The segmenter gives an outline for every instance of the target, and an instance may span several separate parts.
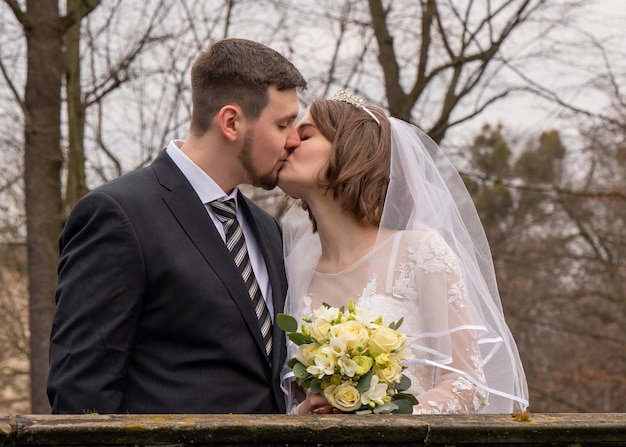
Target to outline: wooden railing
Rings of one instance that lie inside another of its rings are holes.
[[[528,421],[519,421],[508,415],[431,416],[370,415],[319,415],[302,416],[268,415],[78,415],[71,416],[51,415],[16,415],[0,416],[0,446],[144,446],[148,445],[167,446],[366,446],[519,446],[626,446],[626,414],[532,414]]]

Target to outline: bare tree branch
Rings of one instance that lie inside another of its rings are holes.
[[[77,6],[77,10],[70,8],[65,16],[60,17],[60,21],[61,31],[63,33],[67,32],[70,28],[78,23],[85,17],[91,13],[100,4],[100,0],[81,0]]]
[[[20,95],[16,87],[12,81],[7,71],[2,59],[0,59],[0,70],[16,102],[20,108],[22,112],[25,122],[28,123],[30,122],[30,116],[26,107],[25,101]]]
[[[21,9],[19,5],[17,0],[5,0],[5,2],[13,12],[18,21],[25,29],[30,27],[30,21],[27,13]]]

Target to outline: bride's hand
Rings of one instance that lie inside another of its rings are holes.
[[[309,388],[306,394],[306,399],[298,407],[298,414],[302,415],[305,414],[337,414],[341,413],[341,411],[331,406],[325,397],[320,394],[313,394]]]

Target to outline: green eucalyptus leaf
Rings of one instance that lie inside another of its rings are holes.
[[[288,367],[293,369],[294,365],[300,362],[294,357],[290,359],[286,363]]]
[[[298,362],[298,363],[294,365],[293,370],[295,377],[302,380],[302,379],[306,379],[311,376],[310,375],[307,371],[305,366],[301,363]]]
[[[295,332],[293,332],[288,334],[288,338],[292,341],[297,345],[299,346],[305,344],[311,343],[313,342],[312,338],[301,333]]]
[[[401,400],[405,400],[410,401],[412,405],[416,405],[419,403],[417,399],[413,394],[407,393],[399,393],[395,395],[392,398],[393,401]]]
[[[406,375],[402,374],[401,377],[400,381],[394,385],[394,387],[398,392],[404,391],[410,388],[411,386],[411,381]]]
[[[360,378],[357,387],[356,387],[359,392],[362,393],[366,391],[370,388],[371,381],[373,374],[373,369],[370,369],[367,373]]]
[[[397,399],[399,400],[394,400],[393,403],[397,408],[397,409],[393,411],[396,414],[412,414],[413,412],[413,406],[409,400],[405,399]]]
[[[321,382],[319,379],[315,379],[311,381],[311,386],[310,384],[311,391],[315,394],[320,394],[322,391]]]
[[[373,412],[377,414],[388,414],[398,410],[399,407],[393,402],[388,402],[384,404],[379,406],[378,406],[373,409]]]
[[[279,313],[276,317],[276,323],[279,327],[281,329],[286,332],[296,332],[298,328],[298,324],[297,320],[293,317],[287,314]]]
[[[402,317],[396,322],[394,322],[389,325],[390,328],[394,330],[398,330],[401,325],[402,325],[403,321],[403,317]]]

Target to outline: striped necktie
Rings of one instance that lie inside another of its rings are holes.
[[[257,318],[258,318],[267,356],[271,359],[272,343],[271,331],[272,323],[271,318],[257,281],[253,271],[244,236],[241,228],[236,217],[236,205],[234,199],[230,199],[225,201],[212,201],[211,205],[219,221],[223,224],[225,235],[226,246],[232,255],[236,266],[245,284],[254,307]]]

